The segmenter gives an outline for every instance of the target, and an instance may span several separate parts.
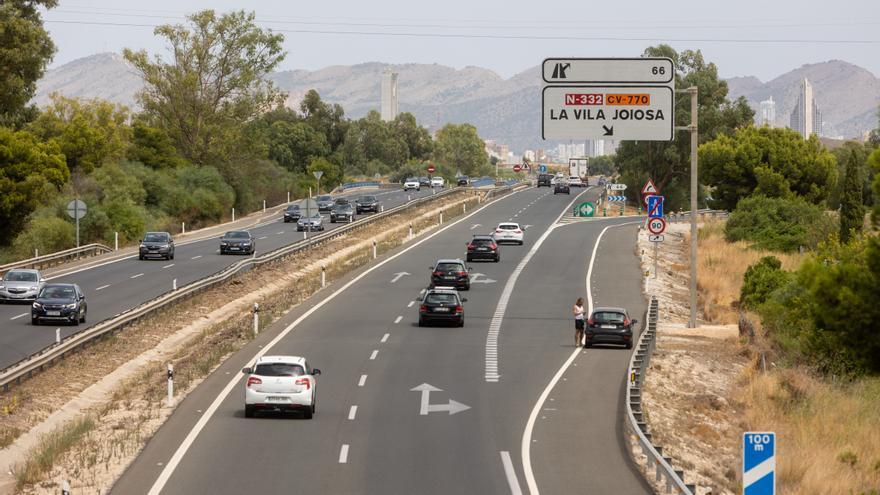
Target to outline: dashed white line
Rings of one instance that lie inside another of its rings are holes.
[[[198,259],[202,257],[202,255],[198,255],[191,258],[193,260]]]
[[[134,275],[129,278],[133,279],[138,278],[144,275],[144,273],[140,273],[135,275]]]
[[[350,410],[348,416],[349,421],[350,420],[354,420],[357,412],[358,406],[354,405],[350,407]]]
[[[175,264],[173,263],[166,265],[162,267],[164,269],[169,268],[175,266]]]
[[[275,234],[280,235],[284,234],[284,231],[280,231]]]
[[[380,342],[383,343],[387,342],[387,341],[390,336],[390,334],[389,333],[385,333]]]
[[[10,318],[10,320],[14,320],[28,315],[28,313],[23,313],[16,316]]]
[[[108,287],[110,287],[109,283],[108,285],[104,285],[96,288],[95,290],[98,291],[102,290]]]
[[[413,306],[415,302],[416,301],[410,301],[408,305],[406,306],[409,308]]]
[[[258,238],[258,240],[262,240],[267,238],[267,236],[262,236]]]
[[[403,317],[401,316],[397,316],[397,317],[394,322],[396,324],[397,324],[401,321]]]
[[[371,360],[375,360],[379,351],[377,350],[373,350],[369,359]]]
[[[501,451],[500,453],[504,470],[512,495],[522,495],[522,491],[517,479],[515,470],[508,451]]]
[[[361,376],[358,383],[359,388],[360,387],[363,387],[365,384],[367,377],[367,375],[365,374]]]
[[[349,445],[347,444],[343,444],[340,451],[339,458],[339,463],[347,463],[348,454],[349,450]]]

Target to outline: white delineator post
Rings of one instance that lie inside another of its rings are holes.
[[[117,251],[118,251],[118,232],[114,232],[114,250]]]
[[[56,328],[55,334],[55,338],[56,344],[60,344],[61,343],[61,339],[60,328]]]
[[[326,280],[325,267],[323,264],[321,267],[321,286],[323,289],[326,285]]]
[[[377,243],[374,239],[372,242],[372,258],[375,259],[377,258]]]
[[[185,234],[186,233],[185,226],[185,222],[182,222],[181,227],[181,234]]]
[[[442,225],[443,221],[443,214],[442,210],[439,214],[439,224]]]
[[[287,203],[290,203],[290,191],[288,191],[287,194]]]
[[[266,200],[263,200],[263,213],[267,212],[266,211]]]
[[[168,390],[167,403],[168,407],[172,407],[174,403],[173,400],[173,391],[174,393],[173,386],[174,388],[173,381],[173,376],[174,372],[172,363],[168,363],[167,368],[167,384]]]
[[[232,211],[232,222],[235,222],[235,209],[233,206]]]
[[[255,302],[253,309],[253,329],[254,337],[258,337],[259,327],[259,304]]]
[[[408,239],[411,240],[412,240],[413,236],[413,226],[411,223],[409,226]]]
[[[172,290],[175,291],[177,290],[177,280],[175,277],[172,282]]]

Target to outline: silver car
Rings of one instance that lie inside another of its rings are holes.
[[[13,269],[6,273],[0,282],[0,301],[32,301],[36,299],[39,292],[45,282],[39,270],[31,269]]]
[[[304,216],[299,219],[297,223],[297,231],[302,231],[306,230],[315,231],[324,231],[323,218],[319,213],[315,213],[310,217],[306,217]]]

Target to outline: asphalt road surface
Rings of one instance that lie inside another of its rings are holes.
[[[85,293],[88,306],[88,325],[93,324],[132,308],[171,290],[175,278],[179,287],[217,272],[241,259],[239,255],[219,255],[219,236],[180,244],[175,246],[175,259],[168,261],[156,259],[138,260],[137,254],[114,262],[110,262],[56,277],[47,277],[47,282],[78,283]],[[51,344],[55,339],[55,329],[60,327],[62,338],[86,327],[66,324],[60,325],[48,322],[37,327],[30,324],[30,304],[0,304],[0,370]],[[250,229],[256,239],[257,255],[300,241],[304,236],[303,232],[296,232],[296,223],[284,223],[281,213],[276,218]],[[405,193],[400,190],[368,192],[377,196],[386,210],[405,203],[410,195],[413,199],[432,194],[430,190],[423,188],[420,192],[412,191]],[[345,224],[330,222],[329,213],[323,213],[325,230],[332,230]],[[343,196],[352,198],[367,193],[354,191]],[[364,213],[358,217],[372,214]]]
[[[579,198],[553,195],[551,190],[531,188],[500,199],[417,242],[386,254],[379,263],[357,270],[307,301],[231,358],[186,398],[113,488],[115,494],[151,493],[174,494],[209,493],[446,494],[450,493],[651,494],[626,454],[622,435],[624,380],[630,351],[617,347],[575,348],[571,307],[577,297],[587,297],[588,283],[593,304],[626,306],[642,322],[645,305],[634,251],[636,218],[609,218],[557,226],[556,219]],[[464,257],[464,244],[475,233],[488,233],[498,222],[512,220],[528,226],[524,246],[502,246],[500,263],[473,262],[473,287],[465,296],[465,327],[417,327],[417,297],[428,282],[430,265],[438,258]],[[318,379],[317,411],[313,420],[275,414],[244,419],[242,367],[250,365],[259,353],[303,355],[324,372]],[[422,407],[424,383],[435,391],[427,392],[428,412]],[[598,190],[580,190],[580,199],[596,197]],[[461,411],[449,415],[450,400],[462,404]]]

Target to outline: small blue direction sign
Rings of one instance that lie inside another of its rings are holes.
[[[539,173],[546,173],[547,171],[547,166],[543,164],[539,164],[538,169]]]
[[[664,216],[663,211],[663,203],[664,197],[657,195],[647,196],[647,206],[648,214],[649,218],[659,218]]]
[[[743,495],[775,495],[775,472],[776,468],[775,457],[775,432],[744,432],[743,437]]]

